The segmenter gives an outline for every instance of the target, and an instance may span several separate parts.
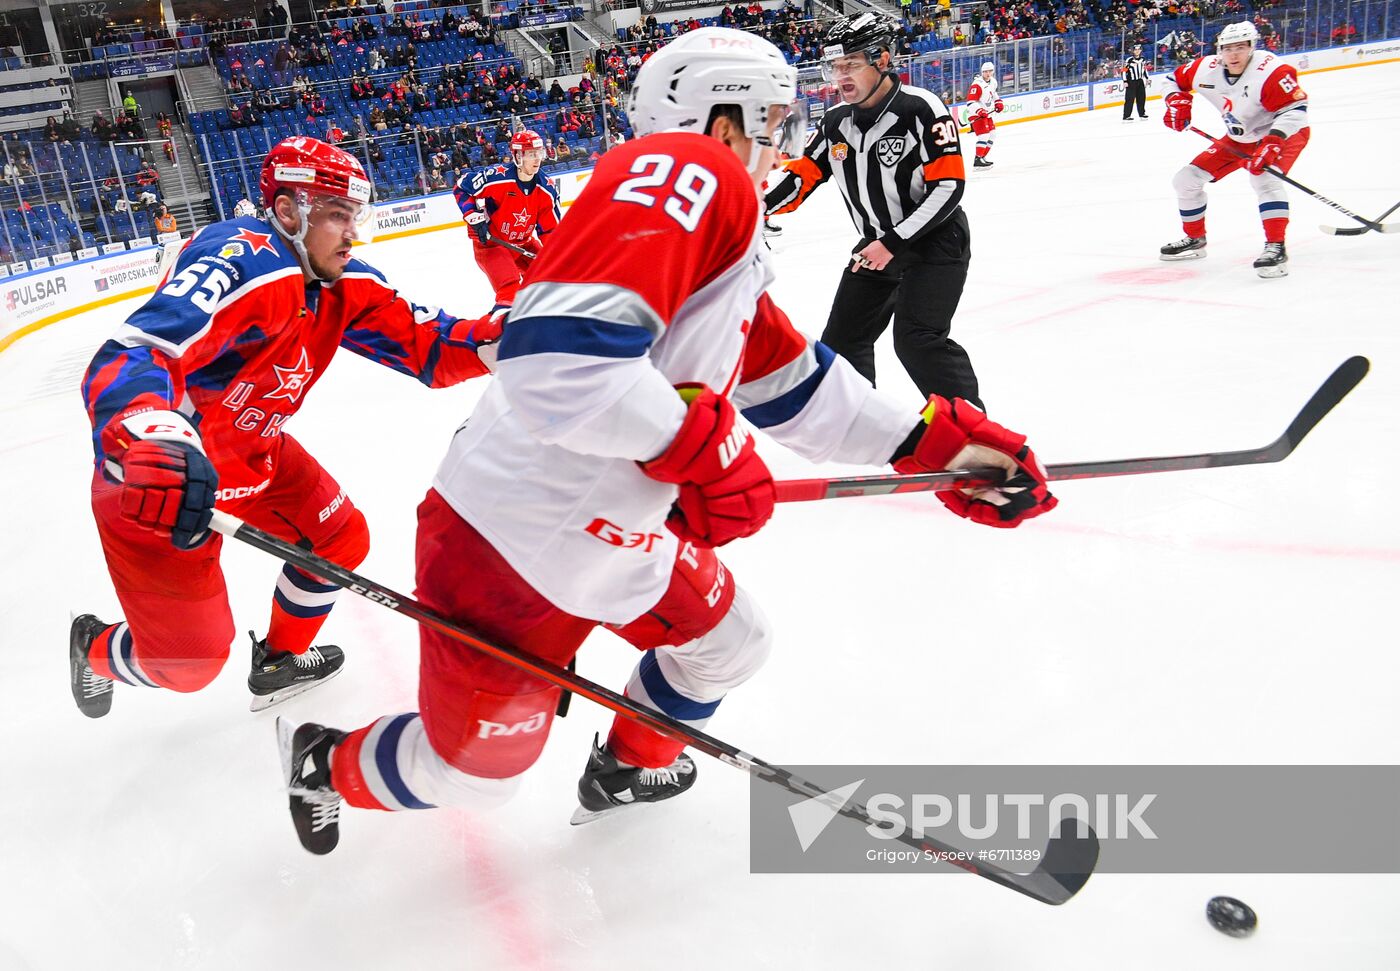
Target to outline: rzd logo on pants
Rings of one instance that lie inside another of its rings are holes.
[[[492,737],[511,736],[519,734],[530,734],[541,730],[545,725],[548,712],[542,711],[533,715],[527,720],[508,725],[507,724],[481,720],[478,734],[478,738],[484,739]]]

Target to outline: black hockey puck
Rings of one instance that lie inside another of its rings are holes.
[[[1206,908],[1206,916],[1211,925],[1220,932],[1235,937],[1247,937],[1255,931],[1258,923],[1257,915],[1250,907],[1239,900],[1228,896],[1216,896],[1209,901]]]

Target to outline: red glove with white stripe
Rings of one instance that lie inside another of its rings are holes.
[[[979,135],[987,134],[993,130],[994,124],[990,114],[984,109],[980,109],[973,114],[969,122],[970,129],[974,134]]]
[[[201,546],[211,535],[208,529],[218,490],[218,474],[203,451],[200,437],[184,416],[176,412],[151,410],[125,414],[112,421],[103,432],[103,446],[107,456],[103,471],[122,484],[120,508],[123,516],[170,539],[175,548],[186,550]]]
[[[984,413],[963,399],[948,400],[933,394],[922,414],[926,426],[909,454],[897,453],[893,465],[897,472],[908,474],[990,466],[1004,470],[1006,481],[995,486],[935,493],[950,510],[977,523],[1007,529],[1054,509],[1058,501],[1048,491],[1045,473],[1034,453],[1026,446],[1026,439],[989,420]]]
[[[1262,175],[1269,166],[1275,166],[1281,157],[1284,147],[1284,140],[1279,136],[1271,133],[1264,136],[1258,143],[1251,158],[1245,165],[1246,169],[1253,175]]]
[[[702,385],[676,388],[689,406],[685,419],[668,449],[656,458],[639,464],[644,474],[656,480],[678,485],[680,490],[669,525],[681,538],[706,547],[716,547],[757,532],[772,515],[777,494],[771,473],[756,452],[751,434],[739,421],[731,401]]]
[[[1183,131],[1190,126],[1192,111],[1192,94],[1178,91],[1167,94],[1164,99],[1165,105],[1163,120],[1165,125],[1175,131]]]
[[[1004,103],[1002,99],[999,98],[994,101],[994,112],[1001,113],[1004,109]]]

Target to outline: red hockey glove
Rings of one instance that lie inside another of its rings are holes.
[[[193,549],[203,544],[210,536],[208,529],[217,496],[218,474],[202,450],[199,436],[182,415],[167,411],[145,411],[121,418],[110,425],[103,441],[109,456],[104,469],[122,484],[121,514],[169,538],[178,549]]]
[[[994,123],[989,113],[983,109],[979,109],[971,118],[969,124],[971,129],[974,134],[979,135],[990,133],[994,127]]]
[[[1055,508],[1057,500],[1049,493],[1043,468],[1022,437],[989,420],[984,413],[963,399],[948,400],[933,394],[923,412],[925,427],[911,454],[897,459],[893,464],[898,473],[912,474],[982,466],[998,467],[1006,472],[1006,482],[994,487],[935,493],[950,510],[977,523],[1008,529]]]
[[[670,524],[682,539],[713,548],[757,532],[772,515],[776,496],[772,475],[757,453],[747,428],[737,422],[737,413],[730,401],[704,386],[684,386],[677,389],[688,404],[687,414],[671,445],[658,458],[638,464],[648,477],[681,487]]]
[[[1004,109],[1004,103],[1002,99],[999,98],[994,101],[994,113],[1001,113]]]
[[[1267,168],[1276,164],[1281,157],[1284,147],[1284,139],[1271,133],[1263,137],[1257,145],[1252,156],[1245,166],[1252,175],[1262,175]]]
[[[1192,95],[1184,92],[1172,92],[1165,96],[1165,108],[1163,119],[1165,125],[1175,131],[1183,131],[1190,126],[1192,109]]]

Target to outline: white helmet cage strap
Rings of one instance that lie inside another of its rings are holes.
[[[355,227],[355,237],[366,242],[363,232],[374,209],[367,203],[357,203],[344,197],[331,195],[327,193],[313,193],[305,188],[292,189],[294,201],[300,216],[296,233],[288,233],[274,213],[270,213],[270,222],[275,230],[286,239],[296,252],[304,269],[318,280],[323,278],[316,274],[305,246],[305,238],[310,227],[311,215],[317,203],[331,200],[344,199],[348,204],[358,206],[352,217]]]

